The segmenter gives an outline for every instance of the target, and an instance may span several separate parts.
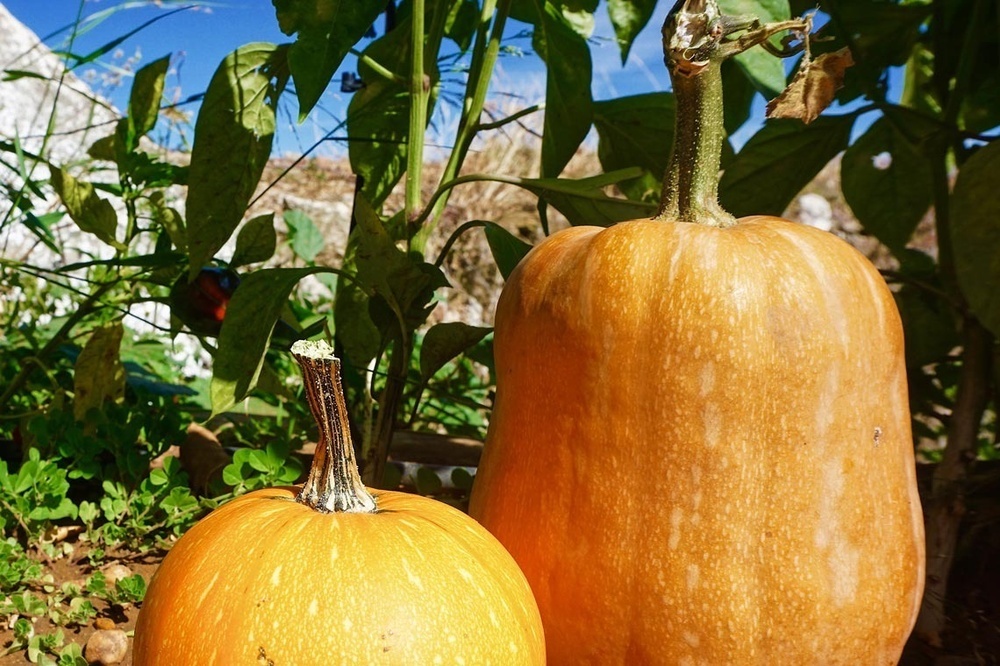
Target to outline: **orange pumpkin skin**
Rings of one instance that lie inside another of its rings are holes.
[[[856,250],[830,234],[772,217],[747,217],[730,228],[643,219],[602,228],[578,227],[556,233],[528,254],[508,281],[498,305],[495,334],[497,395],[486,446],[472,494],[470,513],[498,537],[518,562],[533,588],[545,627],[549,664],[653,665],[708,664],[895,664],[915,620],[924,580],[923,526],[916,488],[900,321],[891,295],[877,271]]]
[[[134,653],[137,666],[192,664],[207,665],[269,664],[303,666],[373,664],[545,664],[545,655],[539,615],[528,585],[512,559],[492,536],[461,512],[431,499],[395,492],[371,490],[380,510],[376,513],[320,513],[293,500],[299,488],[275,488],[250,493],[223,505],[186,533],[172,549],[151,581],[136,627]]]

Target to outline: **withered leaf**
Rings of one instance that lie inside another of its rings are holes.
[[[846,69],[854,64],[850,50],[846,47],[836,51],[820,55],[799,70],[793,80],[781,94],[767,104],[767,118],[797,118],[808,124],[817,118],[832,102],[836,93],[843,85],[844,74]]]

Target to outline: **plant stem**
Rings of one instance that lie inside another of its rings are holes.
[[[334,355],[332,347],[321,341],[298,341],[292,345],[291,353],[301,368],[309,407],[319,428],[319,441],[308,477],[296,500],[318,511],[325,513],[339,512],[374,513],[377,509],[375,501],[362,482],[357,466],[350,431],[346,404],[340,376],[340,361]]]
[[[483,4],[470,70],[470,75],[463,103],[463,112],[459,120],[455,144],[440,178],[441,185],[455,179],[461,168],[479,128],[479,120],[482,114],[500,47],[507,17],[510,13],[511,0],[487,0]],[[412,250],[422,253],[436,225],[436,221],[447,202],[448,195],[444,193],[443,197],[436,199],[420,216],[420,226],[411,243]]]
[[[405,185],[404,216],[407,221],[420,208],[421,196],[423,154],[429,95],[429,80],[425,73],[424,60],[424,31],[425,5],[424,0],[412,0],[411,44],[410,99],[409,129],[407,145],[407,163]]]
[[[669,71],[676,103],[674,145],[664,178],[660,206],[654,219],[695,223],[718,227],[730,227],[737,223],[735,218],[721,207],[718,201],[718,183],[722,144],[725,139],[721,65],[723,61],[759,44],[767,45],[767,40],[779,32],[808,30],[811,22],[806,18],[761,25],[755,17],[723,17],[716,0],[689,0],[670,12],[662,28],[664,55]],[[794,50],[778,50],[771,46],[768,51],[780,57],[793,54]]]
[[[369,449],[364,468],[364,478],[366,483],[373,487],[381,487],[396,420],[396,414],[406,385],[405,377],[412,353],[411,334],[404,332],[399,339],[393,342],[385,382],[380,397],[373,438],[373,444]]]
[[[722,227],[735,225],[737,220],[720,206],[718,199],[718,186],[722,145],[725,137],[723,110],[721,61],[713,61],[698,74],[690,77],[670,72],[676,101],[675,140],[664,178],[661,199],[655,219],[687,222]]]

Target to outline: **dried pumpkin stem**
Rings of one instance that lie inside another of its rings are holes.
[[[735,218],[721,207],[718,200],[718,187],[721,152],[725,136],[721,65],[724,60],[759,44],[782,32],[809,32],[810,19],[799,19],[763,25],[755,17],[728,17],[722,15],[716,0],[682,0],[668,15],[662,29],[665,61],[670,74],[676,103],[674,145],[664,178],[659,209],[654,219],[680,221],[723,227],[735,225]],[[796,50],[787,48],[783,51],[769,50],[776,55],[792,55]]]
[[[322,513],[340,512],[371,513],[376,511],[376,501],[363,484],[357,466],[349,425],[347,410],[340,374],[340,361],[334,355],[333,349],[326,342],[301,340],[292,345],[291,353],[301,368],[309,406],[319,428],[319,441],[308,477],[296,500]]]

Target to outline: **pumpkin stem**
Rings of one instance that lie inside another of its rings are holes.
[[[291,353],[301,368],[309,406],[319,428],[319,441],[308,477],[295,500],[323,513],[342,512],[371,513],[376,512],[376,502],[362,482],[356,462],[340,374],[340,361],[335,357],[332,347],[322,341],[299,340],[292,345]]]
[[[762,24],[754,17],[735,17],[723,16],[716,0],[680,0],[668,14],[662,29],[665,60],[671,79],[676,105],[674,144],[663,182],[660,206],[654,219],[689,222],[728,228],[736,223],[736,218],[721,207],[718,200],[718,185],[722,146],[725,139],[721,66],[723,61],[760,43],[772,54],[783,57],[792,55],[800,50],[796,47],[779,49],[767,40],[780,32],[808,33],[812,23],[809,18]]]

